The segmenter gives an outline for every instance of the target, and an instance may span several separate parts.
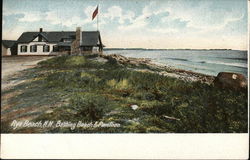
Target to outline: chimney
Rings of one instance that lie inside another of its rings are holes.
[[[76,30],[76,41],[80,42],[79,43],[79,47],[82,41],[82,36],[81,27],[77,27]]]
[[[80,54],[81,52],[80,46],[82,41],[82,36],[81,27],[77,27],[76,29],[75,40],[72,42],[71,47],[71,54]]]
[[[38,37],[38,42],[41,42],[42,40],[42,36],[40,34]],[[43,30],[41,27],[39,30],[40,33],[44,31]]]

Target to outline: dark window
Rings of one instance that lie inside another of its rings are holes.
[[[38,42],[42,42],[42,36],[40,34],[38,37]]]
[[[30,48],[30,52],[37,52],[37,46],[35,45],[31,45]]]
[[[22,45],[20,51],[23,52],[27,52],[27,46],[26,45]]]
[[[70,51],[71,49],[71,47],[62,47],[62,51]]]
[[[58,52],[58,47],[57,46],[53,46],[53,52]]]
[[[43,52],[49,52],[50,50],[50,46],[48,45],[44,45],[43,48]]]

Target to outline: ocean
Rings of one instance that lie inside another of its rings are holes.
[[[103,54],[119,54],[127,57],[142,58],[150,58],[153,62],[157,64],[161,64],[174,67],[175,68],[187,70],[204,74],[216,76],[220,72],[231,72],[240,73],[247,77],[248,68],[247,63],[247,51],[233,50],[175,50],[168,50],[146,49],[105,49]]]

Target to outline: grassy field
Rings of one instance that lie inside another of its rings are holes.
[[[26,133],[35,132],[58,133],[164,133],[235,133],[247,132],[248,113],[247,98],[247,92],[237,92],[230,90],[222,90],[211,85],[203,84],[196,82],[187,82],[153,73],[139,72],[128,69],[128,66],[120,65],[114,61],[102,62],[93,61],[94,57],[74,56],[60,56],[39,63],[38,67],[24,72],[24,76],[28,77],[32,80],[2,93],[2,95],[20,91],[21,93],[11,97],[5,105],[11,105],[12,109],[16,109],[39,106],[50,106],[49,109],[45,109],[41,111],[36,111],[39,113],[33,121],[60,121],[76,122],[81,121],[86,123],[97,122],[109,123],[111,122],[120,124],[120,127],[107,127],[77,128],[71,129],[70,127],[60,128],[61,127],[41,129],[33,128],[13,130],[9,126],[12,118],[2,122],[2,132],[22,132]],[[132,109],[131,105],[138,106],[138,109]],[[27,110],[27,114],[33,114],[35,113]],[[12,111],[7,109],[2,114]]]

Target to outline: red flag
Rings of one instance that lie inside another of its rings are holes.
[[[93,13],[92,16],[92,20],[95,18],[98,13],[98,5],[97,7]]]

